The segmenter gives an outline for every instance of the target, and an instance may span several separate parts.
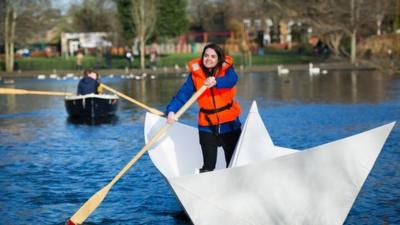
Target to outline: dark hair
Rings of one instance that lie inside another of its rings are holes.
[[[93,70],[91,69],[85,69],[83,73],[85,77],[89,75],[89,74],[93,72]]]
[[[84,77],[86,77],[91,73],[95,73],[96,75],[96,80],[99,80],[100,78],[100,74],[96,71],[90,68],[89,69],[85,69],[83,73],[84,75]]]
[[[201,66],[203,70],[204,71],[205,71],[207,76],[213,76],[218,69],[221,69],[222,65],[225,61],[225,54],[222,48],[218,45],[214,43],[208,43],[204,48],[201,57]],[[203,63],[203,60],[205,52],[208,48],[209,48],[213,49],[216,53],[218,57],[218,61],[215,67],[211,69],[212,70],[206,68]]]

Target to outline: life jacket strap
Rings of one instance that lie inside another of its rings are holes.
[[[232,101],[226,105],[219,108],[214,109],[210,109],[200,108],[200,112],[201,112],[205,114],[213,114],[221,112],[225,110],[226,110],[230,109],[233,105],[233,101]]]

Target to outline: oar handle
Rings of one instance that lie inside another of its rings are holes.
[[[59,92],[41,91],[36,91],[20,89],[8,88],[0,88],[0,94],[20,94],[24,95],[25,94],[42,95],[60,96],[68,96],[73,95],[73,93],[65,92]]]
[[[82,205],[80,209],[67,221],[70,224],[79,224],[83,223],[90,214],[98,207],[114,184],[135,164],[138,159],[154,145],[166,132],[171,125],[172,124],[166,123],[149,141],[124,167],[107,185],[100,190]],[[196,100],[207,88],[207,86],[203,85],[181,108],[176,114],[176,118],[178,119]]]
[[[149,141],[137,154],[117,175],[111,182],[112,183],[111,185],[115,184],[136,161],[155,144],[166,132],[171,125],[172,124],[166,123]],[[177,120],[197,99],[207,88],[207,86],[203,85],[196,93],[192,95],[192,96],[179,110],[175,116]]]
[[[194,94],[193,95],[178,111],[175,115],[175,118],[178,119],[197,99],[207,88],[208,87],[204,85]]]
[[[101,84],[101,88],[102,87],[107,90],[129,101],[141,107],[146,109],[152,113],[163,117],[164,113],[154,108],[152,108],[124,94],[104,84]]]

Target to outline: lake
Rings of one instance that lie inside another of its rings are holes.
[[[63,224],[90,197],[109,182],[144,145],[143,131],[145,110],[121,99],[117,116],[106,121],[76,121],[69,119],[64,106],[63,97],[24,95],[0,95],[0,224]],[[311,76],[303,72],[292,72],[287,76],[279,76],[275,73],[241,73],[237,91],[237,99],[242,107],[241,119],[245,119],[252,101],[257,101],[261,116],[275,145],[301,150],[352,135],[394,121],[400,122],[400,78],[371,71],[329,71],[327,75]],[[86,224],[152,224],[156,225],[191,224],[182,213],[182,209],[165,180],[156,169],[146,153],[113,188],[98,209],[86,220]],[[359,194],[345,222],[348,225],[400,224],[400,129],[398,123],[391,133],[376,163]],[[123,93],[162,111],[186,78],[179,74],[159,75],[153,80],[148,76],[142,80],[101,77],[104,83]],[[78,80],[56,80],[16,79],[12,86],[0,83],[0,87],[13,87],[19,89],[75,92]],[[193,106],[182,117],[180,121],[196,127],[197,106]]]

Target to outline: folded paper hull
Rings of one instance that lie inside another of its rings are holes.
[[[210,224],[285,224],[289,225],[298,224],[343,224],[357,196],[384,144],[395,123],[392,123],[346,138],[301,151],[274,146],[257,111],[257,107],[254,103],[243,127],[243,131],[229,169],[225,169],[199,174],[193,174],[194,167],[198,167],[202,165],[200,147],[193,143],[198,143],[197,136],[183,138],[183,134],[192,136],[197,133],[196,129],[180,124],[149,152],[151,158],[155,165],[166,178],[194,224],[206,225]],[[146,138],[151,137],[152,129],[158,127],[154,119],[163,123],[152,115],[148,115],[146,119]],[[182,138],[190,142],[192,149],[181,154],[177,148],[184,146],[176,140],[178,132]],[[185,169],[181,170],[180,161],[184,161],[185,157],[191,157],[192,152],[198,158],[194,165],[186,165]],[[186,128],[185,133],[179,133],[180,126]],[[167,144],[173,148],[164,149]],[[223,156],[218,158],[223,161]]]

